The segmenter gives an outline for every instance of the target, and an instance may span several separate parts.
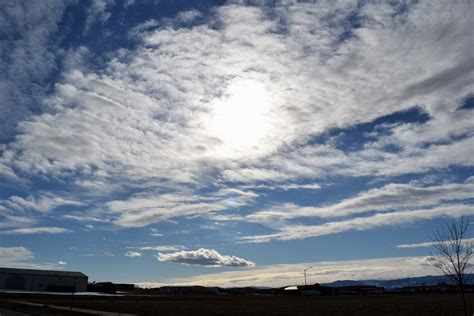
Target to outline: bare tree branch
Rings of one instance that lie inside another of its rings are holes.
[[[454,221],[433,232],[432,237],[433,245],[435,252],[432,256],[435,260],[435,266],[446,276],[457,284],[462,293],[465,315],[467,315],[465,296],[466,273],[467,269],[471,267],[470,262],[473,252],[473,243],[468,237],[469,219],[463,216],[458,222]]]

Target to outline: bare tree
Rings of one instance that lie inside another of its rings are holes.
[[[450,223],[435,231],[432,236],[433,245],[435,250],[433,256],[435,259],[435,265],[445,275],[457,284],[461,292],[463,301],[464,313],[467,316],[467,311],[465,294],[466,274],[473,251],[473,245],[472,240],[468,238],[469,218],[463,217],[458,221],[454,220]]]

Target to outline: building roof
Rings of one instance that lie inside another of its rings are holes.
[[[0,274],[11,274],[34,275],[52,276],[71,277],[82,278],[86,278],[88,277],[84,274],[80,272],[62,271],[42,270],[28,269],[8,268],[4,268],[0,267]]]

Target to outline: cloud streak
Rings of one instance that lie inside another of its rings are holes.
[[[127,251],[124,255],[124,256],[132,258],[139,257],[143,256],[142,255],[140,252],[134,251]]]
[[[396,246],[396,248],[405,249],[420,248],[424,248],[433,247],[435,243],[436,242],[431,241],[429,242],[425,242],[406,244],[400,244]],[[471,243],[474,242],[474,238],[467,238],[463,240],[467,243]]]
[[[57,227],[30,227],[26,228],[20,228],[9,230],[5,230],[0,232],[0,233],[10,235],[20,235],[41,234],[57,234],[72,233],[73,231],[65,228]]]
[[[325,223],[320,225],[285,225],[279,228],[278,232],[272,234],[252,236],[247,236],[240,238],[244,241],[257,243],[264,242],[268,242],[272,240],[290,240],[321,236],[349,231],[356,230],[361,231],[379,227],[390,226],[411,223],[441,217],[457,218],[463,215],[474,215],[474,206],[466,204],[454,204],[447,206],[441,206],[428,209],[423,209],[407,211],[401,211],[382,214],[382,213],[371,216],[363,217],[358,217],[351,219]]]
[[[370,212],[387,212],[404,209],[406,210],[429,206],[435,206],[449,202],[454,202],[471,199],[474,191],[474,183],[453,183],[431,186],[421,186],[415,183],[401,184],[393,183],[377,188],[362,192],[357,195],[333,204],[319,207],[305,207],[294,205],[287,205],[277,206],[270,210],[260,211],[247,216],[249,220],[260,222],[270,222],[280,219],[289,219],[301,217],[317,217],[329,219],[329,218],[344,217]]]

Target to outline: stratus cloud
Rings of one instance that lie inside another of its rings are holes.
[[[127,251],[124,255],[124,256],[133,258],[136,257],[140,257],[143,255],[139,252],[135,251]]]
[[[386,279],[406,278],[407,275],[421,276],[429,274],[436,274],[439,272],[431,265],[426,265],[427,257],[395,257],[393,258],[382,258],[358,260],[318,262],[310,262],[294,264],[287,264],[271,265],[236,271],[228,271],[167,280],[159,283],[147,282],[136,282],[141,287],[151,287],[167,285],[199,285],[206,284],[210,286],[236,287],[251,286],[272,286],[277,287],[289,285],[298,285],[304,283],[303,274],[303,270],[309,266],[315,267],[307,271],[307,279],[309,283],[319,283],[330,282],[338,280]]]
[[[254,262],[241,258],[234,256],[222,255],[214,249],[209,249],[201,248],[194,251],[180,251],[172,253],[159,253],[155,256],[159,261],[180,263],[190,265],[198,265],[210,267],[250,267],[255,266]]]
[[[12,235],[19,235],[38,234],[57,234],[72,233],[73,231],[69,229],[58,227],[29,227],[27,228],[20,228],[8,230],[0,231],[0,233]]]
[[[440,217],[458,218],[464,215],[474,215],[474,205],[464,204],[453,204],[448,206],[441,206],[428,209],[424,209],[386,213],[380,213],[372,216],[362,217],[358,217],[346,220],[325,223],[320,225],[304,225],[284,224],[275,229],[279,230],[275,233],[265,235],[249,236],[242,237],[241,239],[247,242],[255,242],[253,243],[267,242],[273,240],[285,240],[302,239],[338,233],[353,230],[365,230],[378,227],[388,226],[422,221]]]

